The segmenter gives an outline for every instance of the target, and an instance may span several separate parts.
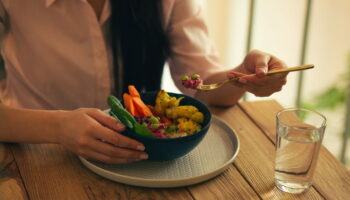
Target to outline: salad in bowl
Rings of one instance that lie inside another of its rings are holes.
[[[151,92],[139,93],[134,86],[130,85],[128,89],[129,92],[124,94],[122,101],[113,96],[109,96],[107,100],[110,110],[109,114],[122,122],[127,128],[122,134],[139,141],[145,145],[145,150],[149,156],[149,160],[159,161],[170,160],[180,157],[188,153],[199,144],[209,129],[211,118],[211,114],[207,106],[202,103],[198,100],[183,94],[168,93],[163,90]]]

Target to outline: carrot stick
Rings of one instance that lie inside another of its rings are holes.
[[[129,85],[128,87],[129,93],[132,97],[136,97],[140,98],[140,94],[139,93],[134,85]]]
[[[138,116],[139,114],[138,112],[137,114],[135,107],[133,103],[132,97],[129,94],[125,93],[124,92],[123,97],[125,107],[129,113],[133,115],[134,116]]]
[[[146,117],[153,116],[152,112],[151,111],[144,103],[141,99],[141,98],[136,97],[132,97],[132,100],[136,109],[142,116]]]
[[[142,117],[143,116],[136,108],[133,102],[133,105],[135,109],[135,115],[133,116],[138,117]]]

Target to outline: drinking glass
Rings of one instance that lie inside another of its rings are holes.
[[[312,186],[312,180],[316,165],[318,156],[326,126],[326,118],[318,112],[302,108],[287,108],[278,112],[276,116],[276,149],[275,172],[275,185],[281,190],[290,193],[301,193],[306,191]]]

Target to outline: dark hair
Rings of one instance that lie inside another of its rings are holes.
[[[122,83],[122,89],[119,93],[127,91],[127,85],[135,85],[140,91],[147,90],[159,90],[160,86],[164,63],[169,55],[169,41],[163,27],[163,17],[162,0],[111,0],[112,13],[111,18],[111,35],[114,63],[114,70],[116,89]],[[122,60],[122,70],[118,70],[118,60]],[[118,80],[118,75],[123,78],[122,82]]]

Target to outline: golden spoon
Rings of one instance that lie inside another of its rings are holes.
[[[205,85],[200,85],[195,89],[200,90],[201,90],[205,91],[217,89],[229,83],[234,82],[240,79],[238,78],[231,78],[233,79],[229,79],[223,82],[211,84]],[[304,70],[314,68],[314,66],[313,64],[309,64],[307,65],[297,66],[295,67],[285,68],[277,70],[267,72],[266,74],[269,75],[281,73],[288,72]]]

